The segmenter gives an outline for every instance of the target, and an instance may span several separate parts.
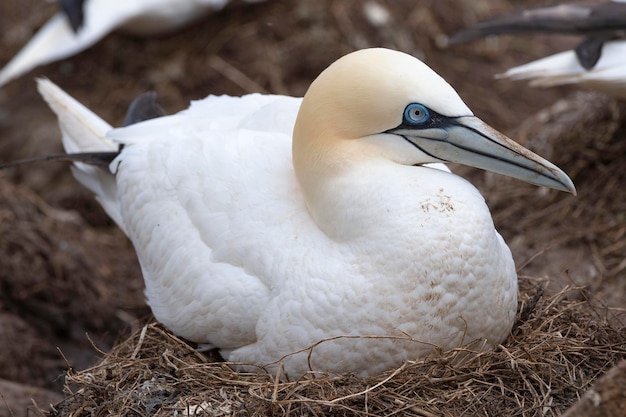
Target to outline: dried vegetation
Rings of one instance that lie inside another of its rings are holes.
[[[132,416],[192,415],[197,416],[371,416],[403,415],[410,416],[557,416],[574,403],[592,382],[620,360],[626,359],[626,328],[612,327],[606,317],[607,310],[595,307],[588,301],[568,301],[563,292],[549,296],[543,295],[543,282],[525,278],[521,280],[523,296],[520,313],[511,337],[494,351],[477,353],[472,346],[447,352],[436,352],[424,361],[407,363],[398,369],[376,377],[327,376],[290,382],[279,382],[270,375],[235,374],[226,364],[208,358],[155,323],[149,324],[112,350],[94,367],[78,372],[70,371],[67,377],[69,396],[55,407],[52,416],[98,416],[108,414]]]

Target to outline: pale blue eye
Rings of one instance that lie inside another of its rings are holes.
[[[413,125],[418,125],[426,123],[430,118],[430,113],[428,109],[424,105],[416,103],[412,103],[407,106],[404,111],[404,119],[406,123]]]

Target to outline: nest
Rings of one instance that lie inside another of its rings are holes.
[[[329,376],[281,383],[271,376],[236,373],[223,362],[216,361],[196,351],[194,347],[173,335],[156,323],[150,323],[104,356],[98,365],[83,371],[68,373],[66,388],[70,395],[53,409],[52,416],[99,416],[107,414],[131,416],[166,416],[177,415],[210,416],[267,416],[271,415],[356,416],[378,415],[453,416],[505,415],[510,416],[557,416],[577,401],[593,381],[626,356],[626,328],[610,325],[610,312],[591,301],[567,300],[566,290],[551,296],[543,295],[543,281],[524,276],[520,281],[521,308],[512,334],[506,342],[493,351],[479,353],[470,346],[446,352],[435,352],[423,361],[411,362],[377,377]]]

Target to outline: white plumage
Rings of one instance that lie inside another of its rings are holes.
[[[227,0],[84,0],[84,20],[82,25],[75,33],[65,13],[58,12],[42,27],[24,47],[0,72],[0,87],[12,80],[39,66],[72,56],[90,47],[108,34],[118,29],[130,33],[144,36],[165,33],[176,30],[207,15],[208,13],[222,9],[229,2]],[[252,2],[263,0],[246,0]]]
[[[621,98],[626,98],[626,40],[623,40],[626,29],[626,0],[615,0],[596,4],[582,4],[578,3],[555,5],[517,11],[492,18],[457,33],[450,38],[448,43],[453,44],[470,41],[482,37],[501,34],[548,33],[556,33],[583,36],[583,40],[576,48],[533,61],[510,69],[497,76],[501,78],[524,79],[531,80],[531,86],[547,87],[574,84],[584,88],[596,90]]]
[[[575,53],[571,50],[560,53],[509,69],[498,77],[520,80],[524,79],[531,80],[531,86],[546,87],[575,84],[581,87],[598,91],[626,100],[626,41],[611,41],[604,45],[600,59],[594,67],[587,70],[580,65]]]
[[[310,87],[304,99],[254,94],[241,97],[212,96],[193,103],[187,111],[115,130],[47,80],[39,82],[40,91],[58,116],[67,152],[115,151],[120,143],[125,146],[107,171],[77,163],[76,177],[96,194],[102,206],[132,240],[142,267],[148,301],[156,318],[181,337],[218,348],[227,360],[242,363],[237,369],[254,369],[257,364],[274,373],[282,361],[285,377],[296,378],[310,371],[351,372],[361,375],[377,373],[428,354],[434,346],[453,348],[476,339],[486,339],[488,346],[502,342],[510,332],[517,308],[517,278],[510,251],[496,230],[482,196],[471,184],[434,162],[457,161],[511,175],[534,183],[574,192],[573,184],[562,171],[493,130],[472,115],[453,89],[427,66],[409,55],[384,49],[369,49],[346,55],[325,70]]]

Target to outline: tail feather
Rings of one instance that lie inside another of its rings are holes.
[[[49,80],[45,79],[38,79],[38,88],[40,93],[51,108],[57,115],[62,134],[63,145],[67,153],[104,152],[114,152],[118,151],[118,145],[107,138],[106,133],[112,129],[110,125],[70,96]],[[72,170],[75,177],[80,183],[95,193],[97,199],[109,216],[124,230],[124,226],[119,207],[115,179],[113,174],[98,167],[76,162]]]

